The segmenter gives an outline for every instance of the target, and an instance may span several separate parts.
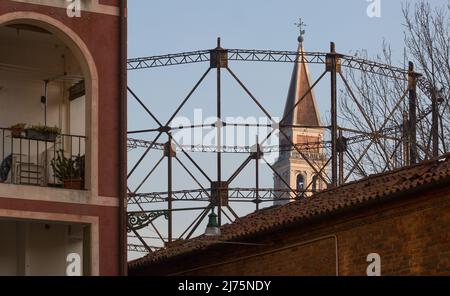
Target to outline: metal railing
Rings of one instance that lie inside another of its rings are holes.
[[[8,128],[0,128],[0,183],[42,186],[45,187],[62,187],[70,189],[84,189],[84,183],[85,167],[84,163],[86,147],[86,137],[77,135],[59,134],[53,137],[37,137],[24,132],[18,132]]]

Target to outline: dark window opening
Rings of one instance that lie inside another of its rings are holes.
[[[296,183],[296,187],[297,191],[302,191],[304,188],[304,179],[303,175],[299,174],[300,175],[297,175]]]

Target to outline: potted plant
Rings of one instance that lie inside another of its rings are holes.
[[[44,141],[55,142],[57,135],[61,132],[60,128],[56,127],[51,127],[40,125],[33,125],[25,130],[27,138],[31,139]]]
[[[79,155],[72,157],[66,157],[63,150],[59,150],[55,158],[51,162],[51,166],[53,170],[55,177],[62,183],[64,188],[69,189],[75,189],[80,190],[84,188],[85,168],[85,155]]]
[[[25,123],[18,123],[10,127],[11,135],[14,138],[18,138],[22,137],[23,133],[25,129],[26,125]]]

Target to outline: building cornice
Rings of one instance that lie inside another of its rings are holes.
[[[117,16],[119,16],[119,7],[111,5],[101,4],[100,5],[99,0],[92,0],[87,3],[85,1],[81,1],[81,11]],[[40,5],[54,7],[67,9],[69,3],[64,0],[9,0],[13,2],[18,2],[36,5]]]

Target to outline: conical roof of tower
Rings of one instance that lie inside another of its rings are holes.
[[[303,54],[304,52],[303,43],[299,43],[298,49],[299,57],[299,61],[294,66],[283,116],[287,118],[281,122],[285,124],[316,126],[320,126],[320,119],[315,99],[314,90],[311,90],[301,101],[292,112],[290,112],[294,107],[297,102],[301,99],[310,88],[311,86],[308,64]]]

